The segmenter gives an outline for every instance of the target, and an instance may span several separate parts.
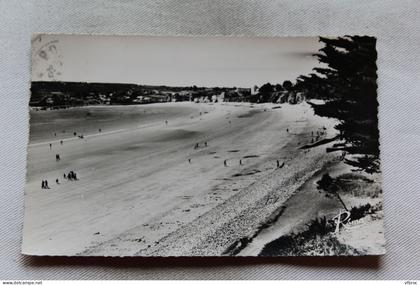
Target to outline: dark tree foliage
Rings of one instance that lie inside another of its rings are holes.
[[[341,187],[340,188],[339,182],[335,179],[334,179],[327,173],[322,176],[322,178],[318,181],[317,182],[317,188],[326,191],[326,192],[336,196],[342,204],[345,210],[348,210],[344,202],[338,193]]]
[[[262,85],[259,90],[259,102],[268,102],[271,96],[274,89],[273,85],[269,83],[265,83],[267,84]]]
[[[282,85],[285,90],[291,90],[293,86],[292,82],[288,80],[287,80],[283,82],[283,85]]]
[[[360,207],[352,207],[350,211],[350,219],[354,221],[354,220],[358,220],[366,216],[369,211],[371,210],[372,206],[368,203],[369,204],[358,206]]]
[[[376,39],[368,36],[347,36],[332,39],[320,37],[320,41],[326,45],[315,55],[321,63],[325,63],[326,67],[314,68],[315,73],[299,77],[296,85],[299,89],[304,90],[309,98],[325,99],[325,104],[321,105],[311,104],[317,115],[337,118],[340,122],[335,128],[340,131],[340,139],[346,142],[344,150],[349,153],[363,155],[363,159],[346,160],[349,164],[371,172],[379,171],[378,163],[379,153],[379,135],[377,114],[378,110],[377,92]]]
[[[282,85],[280,84],[276,84],[274,87],[276,91],[283,91],[284,89]]]

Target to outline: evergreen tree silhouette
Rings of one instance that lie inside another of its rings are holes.
[[[299,76],[296,87],[306,92],[308,98],[325,99],[325,104],[319,105],[311,103],[314,110],[317,115],[329,117],[338,119],[340,123],[334,127],[340,132],[339,140],[345,140],[345,146],[338,148],[352,154],[358,154],[363,155],[353,160],[346,159],[347,163],[371,173],[379,171],[379,135],[377,114],[378,110],[377,92],[376,39],[368,36],[347,36],[332,39],[321,37],[320,41],[326,45],[315,55],[325,67],[314,68],[315,73],[305,76]]]

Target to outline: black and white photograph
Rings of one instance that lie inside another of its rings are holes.
[[[377,49],[375,37],[362,35],[339,35],[332,37],[123,36],[39,34],[32,37],[31,78],[29,105],[29,130],[22,254],[37,256],[346,256],[381,255],[385,253],[383,199],[378,121]]]

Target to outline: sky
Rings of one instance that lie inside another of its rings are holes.
[[[73,35],[39,35],[32,38],[32,81],[41,81],[106,82],[111,83],[131,83],[149,85],[185,86],[230,87],[251,87],[255,85],[260,86],[265,83],[269,82],[273,84],[281,83],[285,80],[295,81],[298,76],[309,74],[313,68],[320,65],[312,55],[322,47],[317,37],[276,37],[172,37]]]

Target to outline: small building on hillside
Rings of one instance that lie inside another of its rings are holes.
[[[225,100],[225,93],[224,91],[219,94],[212,95],[212,100],[210,100],[214,103],[218,103],[226,101]]]

